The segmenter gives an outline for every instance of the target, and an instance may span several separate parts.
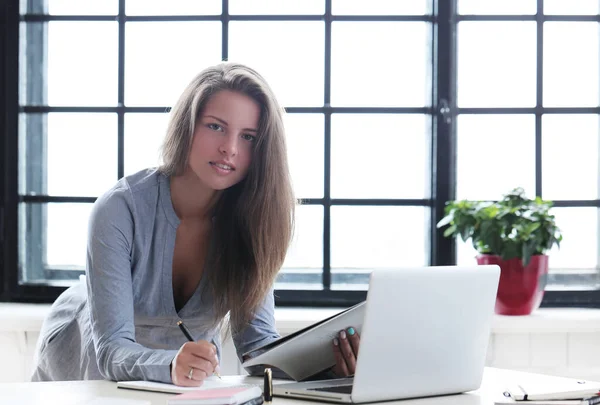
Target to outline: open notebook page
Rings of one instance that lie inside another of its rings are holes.
[[[209,389],[239,387],[256,385],[262,388],[262,379],[255,377],[233,376],[224,376],[220,379],[214,375],[204,380],[204,383],[199,387],[182,387],[171,384],[147,381],[126,381],[118,382],[117,385],[120,388],[169,393],[181,393],[189,391]]]

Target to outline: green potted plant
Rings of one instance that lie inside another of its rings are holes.
[[[465,242],[470,239],[478,254],[476,259],[478,264],[496,264],[500,266],[501,272],[496,303],[496,313],[507,315],[526,315],[538,308],[543,297],[548,271],[548,257],[546,253],[555,245],[559,247],[562,239],[561,233],[555,222],[555,217],[549,212],[554,203],[539,198],[528,199],[522,188],[516,188],[496,202],[462,200],[446,202],[445,216],[437,225],[439,229],[445,227],[444,237],[460,237]]]

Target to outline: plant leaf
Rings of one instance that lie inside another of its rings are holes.
[[[445,217],[440,220],[437,224],[437,227],[440,228],[445,226],[449,224],[453,221],[453,217],[450,215],[446,215]]]
[[[452,235],[456,232],[456,226],[453,225],[449,227],[443,232],[444,237],[448,237]]]

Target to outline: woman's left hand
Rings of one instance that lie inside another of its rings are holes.
[[[348,327],[347,329],[339,332],[338,337],[334,338],[333,343],[333,348],[336,364],[332,370],[337,377],[344,377],[354,375],[360,342],[360,336],[353,327]]]

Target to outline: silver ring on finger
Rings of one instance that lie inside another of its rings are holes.
[[[190,367],[190,369],[188,373],[187,378],[191,380],[193,377],[194,368],[192,367]]]

